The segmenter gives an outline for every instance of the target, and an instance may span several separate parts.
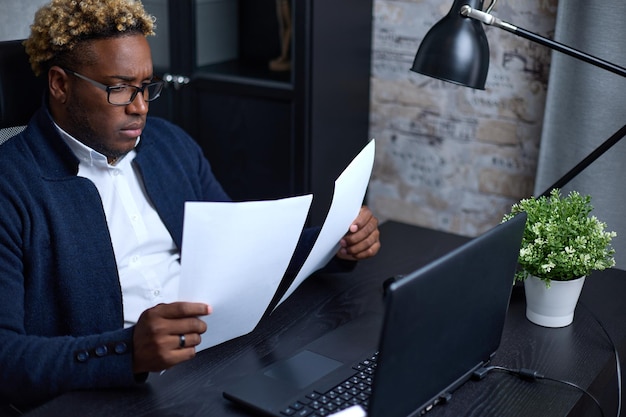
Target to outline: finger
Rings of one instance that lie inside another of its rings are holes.
[[[363,225],[357,230],[351,233],[347,233],[342,240],[341,244],[343,247],[347,247],[355,245],[363,241],[367,241],[369,238],[369,242],[372,243],[378,239],[378,220],[372,216],[368,222]]]
[[[173,347],[173,349],[177,349],[194,348],[200,344],[202,339],[200,334],[194,333],[188,333],[172,336],[172,340],[171,344]]]
[[[167,305],[160,305],[147,310],[141,315],[135,328],[134,337],[137,341],[143,344],[159,343],[159,338],[164,337],[168,338],[171,336],[188,333],[194,333],[201,334],[205,332],[207,328],[206,323],[201,319],[197,317],[169,318],[165,318],[162,314]]]
[[[174,320],[172,320],[169,325],[167,333],[170,335],[176,335],[193,333],[198,334],[202,334],[207,331],[207,326],[205,322],[201,319],[193,317]]]
[[[355,232],[359,230],[372,220],[373,214],[369,208],[365,206],[362,206],[356,219],[354,220],[349,229],[350,232]]]
[[[175,365],[193,358],[196,356],[196,351],[195,347],[187,347],[183,348],[179,348],[173,349],[161,361],[160,365],[162,369],[168,369]]]
[[[201,342],[201,336],[196,333],[189,333],[175,336],[172,336],[173,343],[171,351],[164,357],[166,366],[169,367],[192,358],[196,356],[196,348]]]
[[[340,249],[338,256],[343,259],[356,260],[368,258],[377,254],[381,246],[379,238],[380,236],[378,229],[376,229],[364,239],[353,243],[347,242],[345,246]]]
[[[167,319],[176,319],[188,317],[193,317],[204,316],[210,314],[211,310],[210,306],[204,303],[180,302],[176,302],[168,304],[161,304],[157,307],[161,316]]]
[[[347,248],[343,248],[336,254],[339,258],[347,260],[360,260],[375,256],[378,252],[381,246],[379,240],[370,245],[366,244],[361,244],[355,245]]]

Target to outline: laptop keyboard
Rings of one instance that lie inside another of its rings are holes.
[[[311,417],[316,416],[323,417],[331,415],[351,406],[360,405],[366,410],[371,392],[374,372],[376,367],[378,353],[376,353],[353,366],[355,373],[344,381],[326,392],[321,392],[313,391],[287,407],[281,411],[281,415],[299,417]]]

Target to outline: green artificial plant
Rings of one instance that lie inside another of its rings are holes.
[[[516,279],[522,281],[532,275],[544,280],[549,287],[551,280],[566,281],[589,275],[593,270],[602,270],[615,266],[614,251],[610,244],[616,233],[605,230],[607,225],[590,214],[593,209],[590,196],[583,196],[574,190],[563,197],[558,189],[553,189],[548,197],[543,196],[524,199],[512,206],[510,213],[504,216],[505,221],[522,212],[527,212],[527,220],[522,240],[518,261],[520,269],[516,274]]]

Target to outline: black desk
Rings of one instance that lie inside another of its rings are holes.
[[[64,395],[27,414],[32,417],[43,416],[169,417],[178,416],[250,416],[222,398],[222,387],[226,382],[288,355],[308,342],[363,312],[382,307],[382,282],[390,276],[411,271],[464,242],[466,238],[389,221],[381,226],[383,247],[377,257],[360,263],[354,272],[348,274],[322,275],[310,278],[266,320],[252,333],[199,353],[195,359],[174,368],[137,389],[76,392]],[[602,321],[620,348],[621,357],[626,357],[626,304],[622,301],[626,293],[626,271],[608,270],[588,278],[583,291],[582,302],[589,310],[579,305],[573,325],[560,329],[547,329],[534,325],[525,319],[523,287],[515,285],[501,346],[492,363],[513,368],[532,368],[548,377],[570,381],[588,390],[602,402],[606,416],[615,416],[616,402],[615,362],[610,344],[589,309]],[[531,383],[503,373],[491,373],[481,381],[470,381],[455,392],[450,403],[434,408],[428,416],[499,416],[582,416],[591,417],[600,415],[594,403],[575,389],[557,383],[544,381]]]

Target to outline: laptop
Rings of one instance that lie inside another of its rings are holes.
[[[274,363],[259,371],[243,377],[224,389],[224,397],[256,414],[278,417],[295,416],[331,415],[358,403],[366,410],[369,417],[403,417],[422,414],[434,406],[450,399],[453,391],[469,379],[475,371],[489,362],[499,347],[511,293],[526,216],[523,212],[514,218],[491,229],[424,267],[396,279],[385,289],[384,314],[364,314],[308,344],[292,356]]]

